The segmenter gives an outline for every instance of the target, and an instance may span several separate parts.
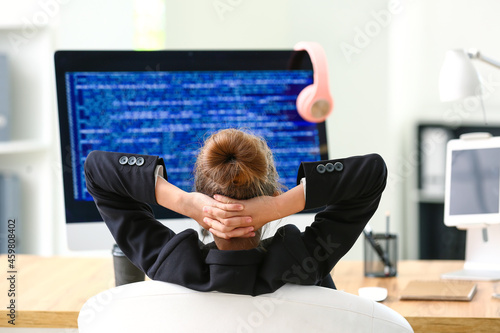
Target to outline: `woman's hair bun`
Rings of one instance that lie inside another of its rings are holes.
[[[266,150],[267,146],[263,140],[257,137],[242,131],[233,129],[228,129],[217,132],[208,139],[202,152],[203,171],[210,178],[217,181],[222,187],[239,186],[245,186],[252,183],[266,180],[268,172],[268,159],[266,155]]]
[[[279,182],[272,154],[265,140],[247,132],[235,129],[226,129],[215,133],[207,139],[197,158],[195,176],[196,191],[212,196],[218,193],[236,199],[246,199],[266,195],[270,196],[280,192],[282,187]]]

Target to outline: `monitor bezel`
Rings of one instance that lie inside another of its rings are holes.
[[[313,66],[307,52],[303,51],[281,50],[242,50],[232,51],[228,50],[166,51],[136,51],[120,50],[106,51],[84,50],[59,50],[54,55],[59,122],[62,169],[64,189],[65,215],[66,223],[93,222],[102,222],[102,219],[93,201],[78,201],[73,198],[72,163],[72,157],[68,118],[67,96],[65,76],[66,72],[117,72],[140,71],[187,71],[264,70],[312,70]],[[178,219],[184,216],[156,205],[150,205],[157,219]],[[322,161],[328,159],[328,153],[325,122],[317,124],[320,137]]]
[[[488,225],[500,223],[500,212],[487,214],[473,214],[451,215],[450,212],[450,196],[452,157],[452,153],[455,151],[494,148],[500,148],[500,137],[492,137],[488,138],[458,139],[448,141],[447,145],[446,158],[445,187],[444,220],[444,225],[452,227],[456,227],[460,229],[466,229],[472,227],[484,227]]]

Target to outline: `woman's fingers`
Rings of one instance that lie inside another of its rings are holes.
[[[237,200],[218,194],[216,194],[212,197],[214,197],[214,199],[222,203],[227,204],[238,201]]]
[[[203,209],[204,215],[218,221],[226,226],[234,228],[237,227],[248,226],[252,224],[252,218],[248,216],[239,216],[237,212],[228,212],[212,206],[204,206]]]
[[[208,229],[213,235],[223,239],[238,238],[245,238],[254,237],[255,235],[254,228],[252,227],[245,227],[232,229],[231,231],[223,232],[222,231],[215,228],[216,227],[212,227]]]
[[[242,205],[238,203],[221,203],[217,201],[216,200],[213,207],[215,207],[221,210],[228,212],[240,212],[244,209],[243,205]]]
[[[209,226],[209,231],[213,234],[221,238],[227,239],[231,238],[240,237],[246,238],[247,237],[254,237],[255,235],[253,226],[245,227],[239,227],[237,228],[229,227],[223,224],[216,220],[205,217],[203,221]]]
[[[224,219],[236,216],[238,216],[239,212],[228,211],[215,206],[205,206],[203,207],[203,211],[207,216],[207,214],[215,218],[220,219]]]
[[[247,228],[249,227],[254,228],[250,223],[244,222],[244,226],[241,222],[234,222],[236,221],[240,221],[241,219],[240,217],[236,218],[230,219],[226,221],[222,221],[208,217],[204,217],[203,222],[207,224],[210,227],[214,228],[219,231],[222,232],[229,232],[235,229],[240,228]]]
[[[214,197],[216,204],[215,206],[223,210],[230,211],[242,211],[244,208],[243,204],[242,204],[237,200],[224,196],[216,194]]]

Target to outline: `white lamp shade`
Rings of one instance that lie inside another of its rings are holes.
[[[463,99],[470,96],[481,95],[481,85],[479,76],[469,57],[464,50],[449,50],[446,54],[445,59],[440,72],[439,85],[440,97],[441,101],[451,101]]]

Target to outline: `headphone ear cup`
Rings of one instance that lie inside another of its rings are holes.
[[[294,50],[299,51],[306,51],[309,55],[313,68],[313,83],[302,90],[297,97],[296,104],[299,115],[306,121],[317,123],[325,121],[326,119],[331,113],[333,109],[333,99],[329,91],[328,74],[328,69],[326,55],[321,45],[316,42],[300,42],[295,45]]]
[[[302,90],[299,94],[296,100],[296,104],[297,110],[300,116],[305,120],[311,122],[317,122],[318,120],[313,117],[312,112],[312,101],[315,94],[316,90],[314,85],[309,85]]]

